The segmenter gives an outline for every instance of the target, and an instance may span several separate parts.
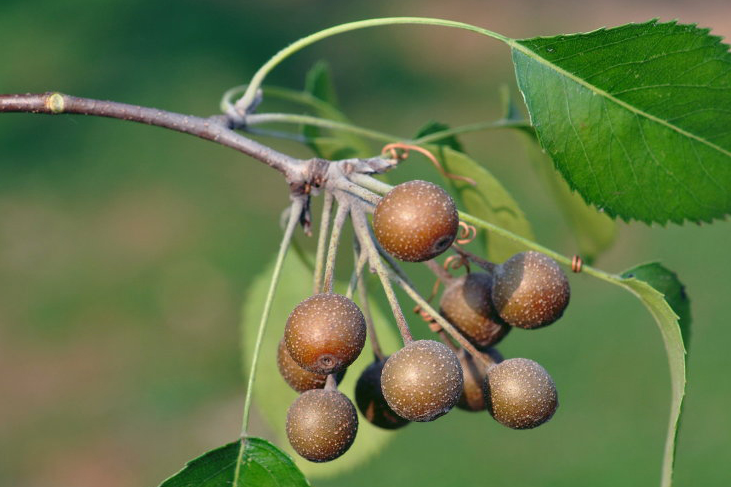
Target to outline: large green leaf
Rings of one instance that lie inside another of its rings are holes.
[[[689,300],[682,285],[675,274],[658,263],[649,263],[632,268],[623,273],[619,284],[629,290],[640,299],[653,316],[660,330],[665,346],[670,368],[672,395],[669,424],[665,447],[661,486],[667,487],[671,485],[675,457],[676,443],[686,383],[686,352],[684,344],[690,335],[691,316]]]
[[[284,263],[282,279],[273,302],[267,330],[263,340],[261,357],[254,386],[254,403],[259,416],[263,418],[276,436],[278,444],[284,445],[285,450],[291,453],[300,469],[310,478],[330,476],[355,467],[378,453],[393,436],[393,432],[376,428],[361,417],[357,436],[353,445],[347,453],[335,461],[317,464],[311,463],[294,454],[288,443],[285,430],[286,411],[298,395],[284,381],[279,374],[276,362],[276,352],[278,343],[283,334],[287,316],[296,305],[311,294],[312,275],[310,270],[294,253],[289,253]],[[241,323],[243,363],[248,365],[253,348],[258,323],[273,267],[273,263],[254,279],[246,295]],[[386,318],[377,307],[371,306],[379,339],[385,351],[395,351],[400,345],[393,318]],[[352,397],[356,381],[362,371],[373,360],[368,343],[361,356],[349,368],[338,389]]]
[[[613,216],[650,222],[712,221],[731,212],[731,57],[728,48],[706,30],[690,25],[652,21],[582,34],[510,41],[518,82],[540,141],[572,188],[577,190],[586,200]]]
[[[459,205],[472,215],[487,221],[526,238],[533,240],[534,236],[529,222],[515,200],[505,188],[488,170],[465,154],[454,150],[446,146],[429,146],[428,149],[434,153],[442,164],[446,172],[471,178],[476,184],[476,186],[464,181],[449,178],[445,178],[445,182],[450,188],[450,193],[456,197]],[[497,262],[502,262],[516,253],[525,250],[525,247],[512,240],[498,235],[488,234],[487,243],[487,254],[489,258]]]
[[[244,440],[234,442],[210,451],[191,461],[179,472],[162,483],[159,487],[306,487],[310,485],[302,473],[297,468],[291,458],[267,441],[256,437],[249,437]],[[238,480],[234,486],[235,471],[241,447],[244,448]]]

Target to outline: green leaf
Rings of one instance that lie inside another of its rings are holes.
[[[664,295],[664,298],[678,317],[678,322],[686,349],[689,343],[691,322],[690,301],[682,284],[675,273],[667,269],[659,263],[649,263],[637,266],[623,273],[621,277],[628,278],[633,277],[639,280],[647,282],[656,290]]]
[[[305,84],[305,91],[311,94],[318,99],[327,103],[334,107],[338,107],[338,100],[336,91],[332,77],[332,72],[329,65],[326,61],[321,60],[316,62],[306,75]]]
[[[465,154],[454,150],[446,146],[429,146],[428,149],[434,153],[442,164],[445,172],[468,177],[477,182],[474,186],[464,181],[448,178],[444,178],[446,184],[450,189],[450,193],[457,198],[458,205],[474,216],[500,226],[523,237],[533,240],[534,238],[531,226],[515,200],[499,181],[485,168]],[[497,235],[489,234],[487,240],[487,254],[489,258],[497,262],[501,262],[518,252],[527,249],[513,240]]]
[[[566,182],[552,166],[549,159],[539,148],[534,134],[525,134],[523,138],[530,158],[537,173],[542,181],[549,190],[570,227],[578,246],[578,252],[587,264],[591,264],[597,257],[614,243],[617,233],[616,222],[605,214],[586,204],[579,194],[571,190]]]
[[[361,138],[353,134],[345,132],[339,132],[331,136],[324,135],[325,131],[319,127],[311,126],[304,126],[302,130],[303,135],[308,138],[308,145],[318,157],[333,160],[349,158],[370,156],[372,151],[369,145]],[[327,62],[319,60],[306,75],[305,91],[326,104],[321,110],[315,110],[315,115],[340,122],[348,122],[348,118],[339,111],[337,97],[331,71]]]
[[[448,125],[433,120],[428,122],[419,130],[414,138],[418,139],[422,137],[449,129]],[[442,145],[447,146],[456,151],[464,152],[461,142],[453,135],[437,140],[430,142],[436,145]]]
[[[660,330],[665,346],[670,368],[672,396],[670,417],[664,455],[661,486],[667,487],[671,485],[675,457],[676,445],[686,381],[686,352],[683,340],[689,338],[691,321],[689,300],[682,285],[675,274],[658,263],[650,263],[635,267],[623,273],[619,284],[629,290],[640,299],[653,316]]]
[[[359,465],[380,452],[384,446],[393,436],[393,432],[376,428],[361,417],[356,441],[347,453],[335,461],[317,464],[306,461],[295,454],[289,445],[285,431],[286,411],[297,395],[280,376],[276,362],[277,345],[282,336],[288,315],[296,305],[311,294],[312,275],[310,270],[294,253],[289,253],[284,263],[283,274],[287,278],[280,281],[262,346],[261,358],[254,387],[253,401],[258,415],[265,420],[269,428],[276,436],[277,443],[283,445],[285,450],[293,455],[299,468],[310,478],[331,476]],[[273,263],[253,280],[246,294],[241,325],[243,363],[248,365],[253,348],[256,330],[273,267]],[[386,318],[378,307],[372,306],[375,325],[384,351],[400,349],[400,341],[396,332],[393,318]],[[372,360],[373,355],[368,344],[356,362],[349,367],[339,388],[343,393],[352,397],[356,381],[362,371]]]
[[[162,483],[159,487],[306,487],[310,485],[302,473],[297,468],[291,458],[266,440],[254,437],[249,437],[244,440],[234,442],[210,451],[191,461],[179,472]],[[242,441],[244,449],[238,480],[233,486],[234,476]]]
[[[510,41],[517,79],[541,143],[571,187],[579,192],[583,198],[613,216],[650,222],[712,221],[731,212],[731,55],[728,48],[706,30],[689,25],[651,21],[581,34]]]

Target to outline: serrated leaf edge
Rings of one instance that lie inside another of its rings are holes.
[[[691,27],[713,39],[717,45],[724,48],[728,52],[731,47],[723,42],[721,36],[710,35],[710,28],[698,28],[696,24],[679,24],[676,20],[659,24],[657,18],[643,23],[630,23],[611,28],[603,27],[590,32],[570,34],[555,36],[542,36],[525,39],[511,39],[506,42],[512,49],[516,50],[595,93],[638,115],[657,123],[708,146],[731,158],[731,152],[707,140],[648,113],[638,109],[591,84],[547,60],[534,51],[521,44],[532,39],[569,38],[611,31],[629,26],[666,25],[678,25]],[[625,222],[636,220],[648,223],[656,222],[664,225],[668,220],[678,224],[685,221],[702,222],[710,222],[716,219],[726,219],[726,215],[716,215],[706,219],[696,219],[684,218],[679,220],[667,218],[661,221],[628,217],[616,213],[607,208],[606,213],[614,217],[618,216]],[[562,168],[554,163],[555,168],[560,171],[569,184],[572,191],[578,192],[587,204],[599,208],[596,203],[587,199],[578,189],[566,175]],[[533,115],[529,109],[528,114],[531,125],[535,126]],[[525,104],[529,105],[523,90],[519,90]],[[537,135],[540,141],[542,135],[536,130]]]

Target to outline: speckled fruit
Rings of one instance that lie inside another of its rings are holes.
[[[513,429],[527,429],[534,428],[548,421],[554,414],[558,406],[558,399],[556,389],[553,380],[543,367],[534,361],[523,358],[513,358],[487,369],[486,396],[489,411],[498,422]]]
[[[364,316],[353,301],[342,295],[331,293],[323,293],[314,295],[298,304],[287,320],[284,338],[287,349],[292,358],[302,367],[312,372],[325,375],[339,372],[355,361],[364,346],[366,335],[366,328]]]
[[[487,370],[480,362],[476,360],[467,352],[461,348],[457,355],[463,371],[464,381],[463,390],[457,405],[461,409],[468,411],[482,411],[487,409],[487,403],[485,399],[485,380],[487,376]],[[496,363],[502,362],[503,358],[501,354],[495,349],[490,348],[485,353]]]
[[[341,393],[335,390],[313,389],[305,392],[294,401],[288,410],[286,424],[286,431],[290,443],[297,453],[308,460],[315,462],[324,462],[334,460],[346,452],[352,444],[355,438],[358,426],[357,412],[349,399]]]
[[[567,277],[554,260],[540,252],[526,251],[515,255],[497,267],[493,277],[492,299],[499,316],[511,325],[528,329],[537,328],[551,324],[561,317],[569,301],[570,289]]]
[[[381,387],[381,376],[385,360],[373,362],[365,369],[357,381],[355,391],[355,402],[362,415],[371,423],[381,428],[388,429],[396,429],[404,426],[410,422],[396,414],[388,405],[383,395]]]
[[[283,339],[280,340],[277,352],[277,365],[281,376],[291,388],[300,393],[312,389],[322,389],[326,383],[327,375],[318,374],[308,371],[297,364],[290,356]],[[335,378],[337,383],[341,381],[346,371],[344,370],[336,374]]]
[[[419,340],[410,343],[389,357],[384,366],[381,378],[382,392],[389,406],[400,416],[409,420],[422,422],[434,420],[448,412],[458,401],[463,389],[463,376],[462,369],[456,356],[447,346],[439,342],[428,340]]]
[[[494,309],[491,297],[492,279],[490,275],[485,273],[472,273],[458,277],[449,282],[442,295],[440,302],[440,312],[451,323],[462,332],[465,337],[477,347],[483,349],[497,343],[510,331],[511,327],[500,318]]]
[[[415,180],[398,185],[383,197],[376,207],[373,216],[373,227],[377,240],[387,252],[399,259],[412,262],[419,262],[431,259],[448,249],[457,235],[459,220],[454,201],[446,191],[431,182]]]

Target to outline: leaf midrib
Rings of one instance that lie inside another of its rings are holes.
[[[616,97],[555,64],[542,57],[534,51],[521,44],[515,39],[504,40],[512,49],[517,50],[541,64],[572,80],[582,86],[632,112],[654,122],[664,126],[682,135],[699,142],[731,158],[731,151],[725,149],[715,144],[704,138],[683,129],[667,121],[646,112]]]

